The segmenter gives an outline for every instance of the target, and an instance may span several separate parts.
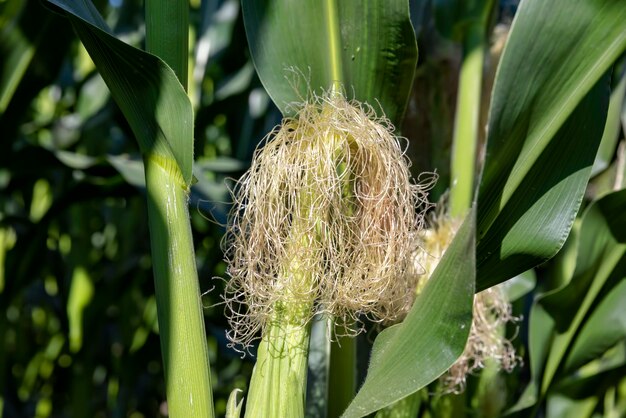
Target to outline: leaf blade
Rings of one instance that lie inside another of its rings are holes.
[[[407,103],[417,58],[417,49],[414,32],[409,19],[408,4],[405,0],[370,0],[364,3],[325,1],[323,8],[314,0],[297,2],[287,1],[253,0],[243,2],[243,17],[254,63],[261,80],[272,99],[284,115],[293,115],[296,109],[292,105],[306,100],[312,92],[318,95],[333,88],[338,82],[348,96],[376,107],[378,102],[387,116],[396,126],[400,123]]]
[[[520,4],[498,71],[491,104],[487,154],[478,197],[478,220],[477,291],[497,284],[552,257],[564,243],[580,204],[602,133],[608,100],[607,88],[599,87],[612,64],[626,48],[626,4],[611,1],[561,0],[550,3],[528,0]],[[550,187],[546,187],[544,174],[551,175]],[[562,150],[570,150],[570,155],[564,156]],[[566,14],[559,12],[564,8],[571,10]]]
[[[417,391],[431,382],[445,372],[463,352],[471,324],[474,287],[474,242],[475,238],[474,211],[472,211],[456,235],[424,289],[420,294],[407,317],[402,323],[384,330],[375,341],[367,377],[356,397],[342,416],[346,418],[361,417],[378,410]]]
[[[110,90],[113,97],[127,119],[144,155],[153,157],[164,169],[179,177],[183,187],[188,187],[192,180],[193,148],[193,113],[188,97],[173,71],[159,58],[124,43],[113,36],[100,15],[91,2],[86,0],[47,0],[65,11]]]

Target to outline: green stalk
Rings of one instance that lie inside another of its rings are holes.
[[[463,61],[461,66],[457,98],[451,164],[450,215],[454,217],[460,217],[464,215],[472,203],[474,187],[476,154],[478,139],[484,54],[485,29],[481,22],[477,22],[469,27],[463,43]]]
[[[188,208],[189,190],[182,177],[175,161],[164,161],[163,157],[147,152],[144,157],[148,206],[148,215],[155,282],[159,329],[164,367],[169,416],[176,418],[195,417],[214,417],[207,344]],[[146,0],[146,40],[147,50],[163,59],[174,71],[185,90],[187,85],[188,25],[188,0]],[[185,140],[193,141],[191,137]]]
[[[348,334],[347,336],[337,337],[335,341],[331,342],[330,362],[329,371],[328,406],[328,417],[339,417],[345,410],[356,394],[356,354],[357,346],[355,337]]]
[[[340,92],[342,87],[343,73],[341,51],[341,38],[338,18],[337,7],[334,0],[325,0],[323,5],[326,17],[328,37],[328,43],[330,62],[330,68],[333,84],[331,88],[334,93]]]
[[[181,183],[180,178],[164,168],[156,159],[146,157],[144,161],[146,173],[146,185],[148,197],[148,213],[156,293],[158,319],[167,395],[169,416],[174,418],[195,417],[214,417],[207,345],[194,252],[188,209],[188,193]]]

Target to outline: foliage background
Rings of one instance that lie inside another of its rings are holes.
[[[67,20],[46,9],[38,0],[0,0],[0,410],[4,417],[160,416],[166,414],[142,173],[138,151],[129,128]],[[207,327],[217,414],[224,414],[227,395],[235,388],[246,389],[253,363],[227,347],[221,293],[225,271],[220,244],[229,204],[228,184],[246,170],[256,145],[281,118],[258,79],[249,54],[238,0],[191,0],[190,95],[195,112],[195,183],[190,203],[194,238]],[[441,178],[431,195],[435,202],[447,189],[460,51],[451,30],[456,18],[444,1],[411,1],[412,21],[419,38],[419,67],[401,134],[407,137],[414,174],[436,170]],[[143,45],[143,2],[135,0],[98,0],[97,5],[116,35],[132,45]],[[491,50],[486,62],[482,117],[484,127],[493,77],[506,32],[517,6],[516,0],[501,0],[491,23]],[[527,360],[524,367],[498,381],[507,386],[502,403],[513,404],[531,378]],[[361,366],[364,372],[374,331],[359,338]],[[523,323],[514,342],[521,356],[527,358],[527,322]],[[532,295],[517,300],[515,314],[528,314]],[[478,390],[478,378],[469,381],[469,393]]]
[[[0,2],[3,105],[11,87],[16,86],[1,114],[0,193],[0,400],[5,417],[58,416],[157,416],[165,411],[163,383],[142,173],[137,148],[129,128],[67,20],[44,8],[38,0]],[[280,120],[279,112],[274,109],[256,77],[248,53],[238,1],[207,1],[191,3],[194,72],[191,90],[196,112],[195,149],[198,182],[192,193],[192,223],[207,324],[218,411],[223,411],[225,400],[233,387],[244,387],[251,372],[251,359],[241,360],[237,352],[227,349],[220,295],[223,282],[212,277],[225,277],[220,243],[229,203],[225,177],[241,175],[257,142]],[[102,2],[98,5],[117,35],[137,46],[143,44],[143,5],[141,1]]]

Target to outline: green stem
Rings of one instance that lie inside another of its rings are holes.
[[[470,27],[463,43],[463,51],[464,55],[460,72],[455,119],[451,168],[450,213],[451,217],[462,217],[471,206],[473,197],[475,177],[475,166],[479,127],[485,37],[483,24],[479,21]]]
[[[329,55],[330,59],[330,67],[333,84],[331,87],[333,92],[337,93],[340,92],[343,76],[341,47],[341,38],[337,13],[337,6],[334,0],[325,0],[324,4],[327,26]]]
[[[158,319],[167,395],[169,416],[176,418],[191,417],[214,418],[209,360],[206,337],[188,208],[188,187],[182,181],[176,163],[170,163],[148,152],[144,157],[148,206],[148,213],[156,293]],[[146,0],[146,42],[147,50],[163,59],[174,71],[183,87],[187,86],[189,13],[188,0]]]
[[[328,417],[339,417],[345,410],[356,394],[356,352],[357,348],[356,337],[348,335],[346,336],[338,337],[331,344],[331,348],[329,372],[328,405]]]
[[[207,344],[194,251],[188,209],[188,191],[181,185],[179,176],[175,176],[154,159],[147,157],[144,161],[146,173],[146,183],[148,198],[148,214],[156,292],[159,329],[164,366],[169,417],[214,417]]]

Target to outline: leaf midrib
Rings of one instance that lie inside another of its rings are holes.
[[[341,41],[337,6],[335,0],[325,0],[325,10],[326,24],[328,32],[328,43],[330,63],[330,68],[333,84],[331,88],[334,93],[340,91],[343,80],[343,76],[341,50]]]

